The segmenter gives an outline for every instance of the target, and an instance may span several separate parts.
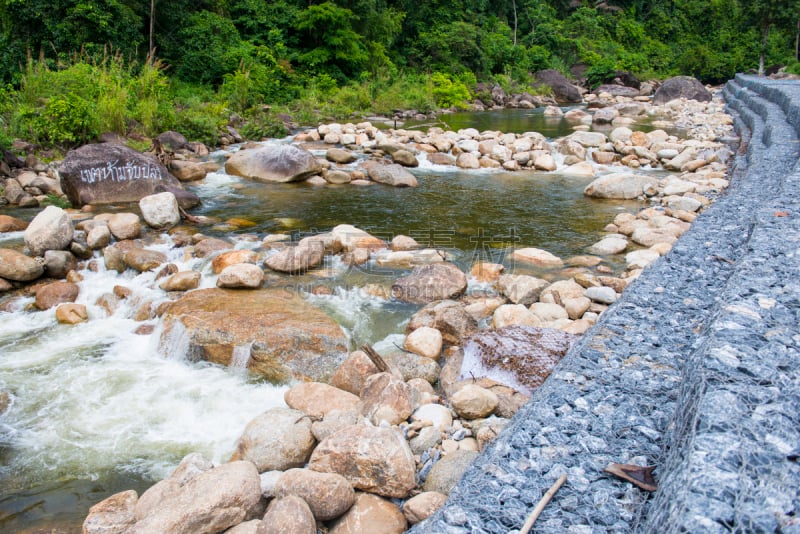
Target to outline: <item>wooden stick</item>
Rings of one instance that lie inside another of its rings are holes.
[[[541,499],[537,505],[528,517],[525,523],[519,532],[519,534],[528,534],[539,516],[555,494],[566,481],[567,479],[567,474],[562,474]]]
[[[370,359],[380,372],[387,372],[391,373],[391,370],[385,360],[369,345],[366,344],[361,347],[361,349]]]

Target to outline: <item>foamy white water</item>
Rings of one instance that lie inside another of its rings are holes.
[[[153,273],[119,275],[102,270],[95,272],[85,271],[78,302],[87,305],[90,321],[72,326],[57,324],[54,310],[0,313],[0,391],[10,392],[12,405],[0,419],[0,445],[11,451],[7,465],[0,469],[16,479],[51,480],[58,478],[95,478],[110,470],[131,470],[156,479],[166,476],[184,454],[197,451],[216,462],[227,461],[243,428],[253,418],[270,407],[282,405],[285,388],[255,381],[244,370],[190,362],[171,349],[162,355],[158,351],[159,328],[147,336],[133,333],[142,323],[131,318],[141,303],[158,303],[166,297],[157,288]],[[111,316],[95,303],[99,296],[111,292],[116,284],[133,290]],[[164,251],[182,270],[198,260],[183,263],[181,251],[171,250],[168,243],[152,247]]]

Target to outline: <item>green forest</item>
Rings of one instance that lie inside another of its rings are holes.
[[[440,107],[467,107],[478,82],[499,84],[508,91],[531,91],[532,72],[553,68],[591,87],[612,78],[617,70],[630,72],[642,79],[663,78],[679,74],[692,75],[707,83],[722,83],[738,72],[757,71],[759,67],[784,66],[799,73],[800,0],[438,0],[422,2],[407,0],[266,1],[260,0],[0,0],[0,148],[16,138],[63,149],[91,140],[104,132],[144,138],[172,128],[211,145],[233,114],[248,138],[285,134],[281,113],[301,123],[409,108],[427,112]]]

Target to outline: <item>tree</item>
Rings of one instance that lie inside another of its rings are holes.
[[[792,28],[800,15],[800,0],[741,0],[745,21],[761,29],[761,41],[758,72],[759,76],[764,76],[764,63],[770,31],[774,24]]]
[[[341,79],[357,74],[367,63],[369,56],[363,37],[354,31],[353,24],[356,18],[351,10],[339,7],[330,0],[321,4],[310,6],[298,14],[295,27],[306,35],[306,47],[299,57],[300,62],[315,70],[326,71],[335,78]]]

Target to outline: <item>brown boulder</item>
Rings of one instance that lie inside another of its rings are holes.
[[[369,376],[379,372],[377,368],[365,353],[361,351],[353,351],[345,360],[334,373],[330,380],[330,385],[355,395],[359,395],[366,381]]]
[[[107,534],[119,532],[125,532],[134,525],[135,521],[134,511],[138,497],[136,491],[130,490],[115,494],[92,506],[82,525],[82,534]]]
[[[467,312],[463,303],[450,300],[445,301],[432,303],[419,310],[410,320],[406,330],[407,334],[421,327],[430,327],[439,330],[442,334],[443,342],[449,344],[460,344],[463,338],[471,334],[479,328],[475,319]]]
[[[357,408],[360,399],[355,395],[327,384],[318,382],[305,382],[294,386],[285,392],[284,400],[289,407],[300,411],[312,417],[323,417],[332,410],[351,410]]]
[[[325,252],[323,246],[318,242],[310,242],[307,246],[301,246],[289,247],[277,252],[265,260],[265,265],[274,271],[291,274],[298,274],[303,273],[320,265],[323,261]]]
[[[295,293],[286,290],[264,289],[243,292],[234,290],[214,289],[203,289],[190,292],[170,305],[164,315],[164,332],[161,338],[161,349],[171,346],[173,337],[179,336],[188,341],[188,358],[201,359],[225,365],[231,364],[234,349],[249,348],[250,358],[245,362],[248,369],[272,381],[281,382],[291,379],[326,381],[346,356],[347,339],[340,326],[319,309],[310,304]]]
[[[195,244],[195,255],[199,258],[205,258],[210,256],[217,252],[232,249],[233,245],[226,241],[215,238],[205,238]]]
[[[86,307],[81,304],[63,303],[56,308],[56,319],[59,323],[66,324],[76,324],[88,320],[88,313]]]
[[[405,517],[410,524],[415,524],[424,520],[429,517],[444,504],[447,499],[447,495],[433,491],[427,491],[419,494],[405,502],[403,508],[403,513]]]
[[[59,169],[62,189],[72,204],[77,207],[87,204],[103,204],[127,202],[136,202],[142,198],[155,193],[159,184],[182,189],[180,183],[155,157],[137,152],[123,145],[104,143],[85,145],[67,153]]]
[[[226,267],[237,264],[246,263],[250,263],[254,264],[258,262],[259,258],[258,254],[253,251],[245,249],[238,250],[235,250],[223,252],[216,256],[212,261],[212,272],[215,274],[220,274]]]
[[[405,518],[396,505],[389,501],[368,493],[359,493],[353,506],[348,512],[331,526],[328,534],[399,534],[405,531],[407,527]]]
[[[353,504],[355,500],[355,493],[350,483],[340,475],[332,473],[324,473],[306,469],[289,469],[281,475],[274,489],[276,498],[292,495],[300,497],[307,503],[316,519],[322,521],[326,521],[337,518],[346,512]]]
[[[391,425],[396,425],[407,420],[413,411],[412,392],[410,387],[407,383],[387,372],[383,372],[368,377],[360,395],[361,399],[360,414],[370,419],[374,425],[379,425],[384,421]]]
[[[44,272],[44,263],[13,249],[0,248],[0,278],[4,278],[12,281],[31,281],[41,276]]]
[[[259,471],[284,470],[303,466],[307,462],[316,442],[311,431],[311,420],[301,411],[278,407],[266,411],[249,422],[237,444],[236,458],[252,462]]]
[[[28,227],[28,223],[20,219],[6,215],[0,214],[0,233],[8,232],[12,232],[23,231]]]
[[[183,271],[173,274],[162,282],[159,286],[163,291],[186,291],[196,289],[199,285],[201,277],[201,273],[197,271]]]
[[[152,271],[167,261],[166,254],[156,251],[139,248],[133,248],[123,252],[123,260],[127,266],[140,272]]]
[[[309,468],[320,472],[337,473],[343,476],[357,489],[389,497],[405,498],[416,485],[416,475],[414,458],[406,440],[393,429],[360,425],[352,425],[338,431],[321,442],[314,451],[309,462]]]
[[[392,285],[392,293],[396,298],[408,302],[422,304],[458,297],[466,291],[467,285],[467,279],[464,273],[456,266],[450,263],[438,263],[420,267],[416,269],[408,276],[399,279]]]
[[[160,504],[133,526],[127,533],[132,534],[216,534],[253,517],[262,509],[260,482],[257,470],[251,462],[237,461],[225,464],[199,474],[180,487],[175,492],[166,494]]]
[[[41,310],[46,310],[63,303],[71,303],[76,300],[80,291],[79,287],[75,284],[63,281],[58,281],[40,287],[36,292],[35,303],[36,307]]]
[[[315,518],[308,504],[302,498],[292,495],[274,499],[269,505],[257,533],[262,534],[316,534],[317,530]]]

